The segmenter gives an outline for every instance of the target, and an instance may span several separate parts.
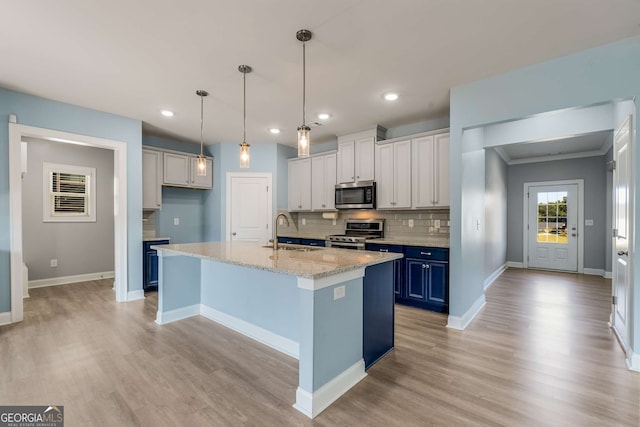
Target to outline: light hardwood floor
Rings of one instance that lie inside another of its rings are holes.
[[[609,313],[610,281],[595,277],[509,269],[488,289],[486,307],[465,332],[447,329],[444,315],[401,306],[396,309],[396,350],[368,371],[369,376],[311,422],[291,407],[297,385],[297,361],[199,316],[163,326],[154,324],[157,299],[152,293],[143,301],[116,304],[108,280],[31,290],[31,298],[25,301],[25,322],[0,328],[0,404],[64,404],[67,426],[199,426],[254,425],[385,426],[462,425],[639,426],[640,374],[626,370],[624,356],[607,324]]]

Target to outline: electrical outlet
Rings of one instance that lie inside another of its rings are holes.
[[[304,218],[302,218],[301,222],[304,227],[306,224],[306,219]]]
[[[585,226],[593,226],[594,224],[594,220],[592,219],[586,219],[585,222]]]
[[[437,229],[441,228],[440,227],[440,220],[434,220],[434,227]]]
[[[408,225],[411,229],[414,225],[414,221],[413,219],[409,219],[408,221]]]
[[[284,218],[280,217],[278,221],[279,226],[280,225],[284,225]]]
[[[343,284],[343,286],[341,286],[334,288],[334,300],[336,300],[345,297],[346,293],[346,288]]]
[[[50,267],[57,267],[58,265],[58,260],[56,259],[51,259],[50,262]]]
[[[174,226],[175,225],[180,225],[180,218],[177,217],[173,219]]]
[[[332,225],[335,226],[337,224],[336,219],[333,219],[332,221]]]

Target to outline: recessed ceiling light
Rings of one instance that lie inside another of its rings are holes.
[[[330,118],[330,115],[327,113],[319,113],[317,117],[321,120],[326,120]]]
[[[269,130],[271,134],[278,134],[280,133],[280,129],[278,128],[270,128]]]
[[[172,117],[174,116],[174,112],[169,110],[162,110],[161,113],[163,116],[168,117]]]
[[[398,94],[396,93],[387,93],[384,95],[384,99],[388,101],[394,101],[398,99]]]

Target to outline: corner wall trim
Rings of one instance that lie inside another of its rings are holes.
[[[520,269],[524,268],[524,266],[523,262],[509,261],[506,263],[508,268],[520,268]]]
[[[484,306],[486,302],[484,293],[482,296],[476,300],[476,302],[465,312],[463,316],[455,316],[449,315],[447,327],[450,328],[460,330],[464,330],[478,314]]]
[[[12,319],[11,312],[4,312],[0,313],[0,326],[5,325],[11,324],[12,323]]]
[[[74,283],[84,282],[88,281],[104,279],[112,279],[116,276],[114,271],[108,271],[106,272],[101,272],[75,275],[44,279],[34,280],[28,282],[28,288],[30,289]]]
[[[314,418],[341,396],[368,375],[364,372],[364,361],[361,359],[314,392],[312,393],[298,387],[296,391],[296,403],[292,406],[310,418]]]
[[[155,323],[162,325],[192,317],[200,314],[200,304],[195,304],[193,305],[173,310],[166,311],[164,312],[158,311]]]
[[[629,352],[628,356],[626,360],[627,366],[629,370],[636,371],[640,372],[640,354],[634,352],[629,350]]]
[[[128,291],[127,296],[127,301],[133,301],[143,299],[145,298],[143,289],[138,289],[140,290]]]
[[[485,279],[484,283],[484,287],[485,291],[489,286],[491,286],[496,279],[508,268],[507,263],[504,263],[503,265],[499,267]]]
[[[299,359],[299,343],[233,316],[203,304],[200,307],[200,313],[203,317],[220,324],[239,333],[292,357]]]

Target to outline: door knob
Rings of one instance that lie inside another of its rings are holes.
[[[619,251],[616,253],[620,256],[628,256],[628,251]]]

